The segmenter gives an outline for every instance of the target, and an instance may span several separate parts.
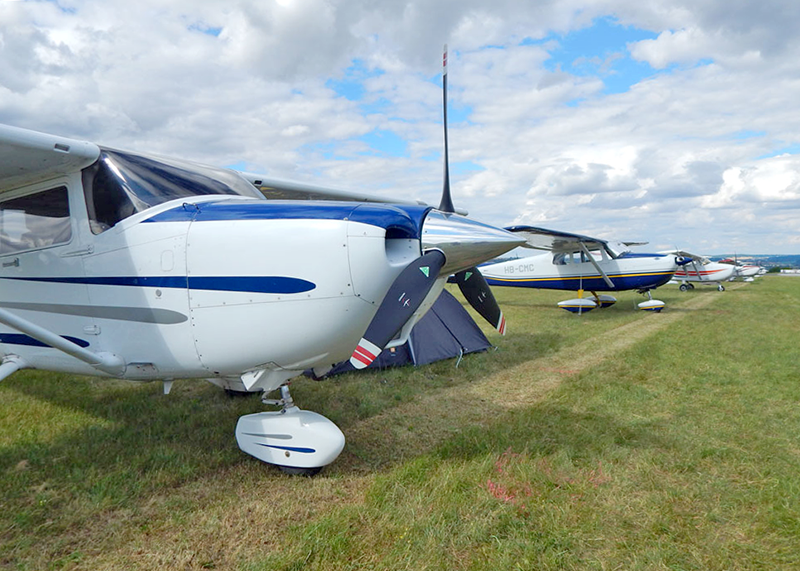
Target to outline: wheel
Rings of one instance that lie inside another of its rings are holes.
[[[680,291],[685,292],[689,290],[690,289],[688,285],[684,283],[679,286]]]
[[[696,289],[695,288],[695,286],[693,284],[689,283],[688,286],[690,290]]]
[[[725,291],[724,285],[720,284],[718,286],[718,291],[721,291],[719,292]]]
[[[322,469],[322,467],[306,468],[301,468],[286,466],[277,466],[281,471],[289,475],[293,476],[297,476],[312,477],[319,473]]]

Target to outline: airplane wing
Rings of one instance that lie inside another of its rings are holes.
[[[612,259],[617,256],[606,241],[582,235],[530,226],[512,226],[504,229],[519,234],[527,240],[527,247],[536,249],[547,250],[554,253],[569,252],[580,250],[584,252],[587,258],[593,265],[609,287],[614,288],[615,286],[590,252],[604,249]]]
[[[0,124],[0,193],[20,186],[46,180],[87,167],[97,160],[101,151],[97,145],[84,141],[51,135]]]
[[[239,172],[242,176],[257,188],[267,199],[276,200],[326,200],[364,202],[411,204],[423,204],[419,201],[399,200],[386,198],[336,189],[300,182],[266,177],[259,174]]]
[[[607,241],[582,235],[536,227],[522,225],[504,228],[510,232],[519,234],[527,240],[527,247],[535,249],[550,251],[554,253],[571,252],[581,248],[581,243],[590,251],[594,250],[607,249],[609,245]]]

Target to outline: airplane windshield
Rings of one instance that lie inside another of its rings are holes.
[[[83,170],[83,185],[92,231],[97,234],[106,230],[125,218],[152,207],[175,199],[209,195],[232,195],[263,199],[262,195],[244,179],[230,171],[171,160],[153,159],[139,155],[103,149],[97,162]]]

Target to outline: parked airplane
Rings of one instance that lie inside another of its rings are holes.
[[[328,418],[294,406],[286,382],[309,368],[322,375],[333,365],[349,357],[356,368],[365,366],[386,347],[404,343],[414,324],[435,301],[450,274],[461,275],[461,289],[468,301],[498,329],[506,327],[501,311],[475,265],[503,253],[524,242],[514,235],[454,213],[447,175],[439,209],[417,204],[369,202],[362,196],[251,176],[172,159],[158,158],[8,126],[0,126],[0,381],[19,369],[32,368],[143,381],[163,380],[166,394],[175,378],[200,378],[230,390],[267,393],[280,388],[281,399],[263,401],[283,409],[242,416],[235,433],[241,450],[292,472],[313,473],[334,460],[344,447],[344,435]],[[268,200],[256,187],[275,197],[292,200]]]
[[[633,290],[648,294],[649,300],[639,304],[640,309],[658,312],[665,306],[663,302],[652,299],[651,290],[669,281],[677,268],[687,261],[673,255],[634,253],[630,251],[630,246],[644,244],[637,242],[611,242],[582,235],[528,226],[514,226],[506,229],[527,239],[527,247],[550,251],[546,254],[490,263],[481,266],[481,271],[490,285],[578,291],[578,298],[559,302],[559,307],[575,313],[582,313],[598,307],[608,307],[617,301],[611,295],[598,295],[598,292]],[[583,291],[591,291],[593,299],[583,297]]]
[[[680,283],[679,289],[682,291],[687,291],[694,288],[694,283],[701,283],[707,285],[712,285],[716,284],[719,292],[726,290],[721,282],[727,281],[734,275],[735,267],[729,264],[718,263],[710,261],[707,257],[695,255],[684,251],[674,251],[669,253],[683,256],[691,262],[675,271],[674,280]]]
[[[735,269],[732,279],[740,278],[744,281],[752,282],[756,276],[761,275],[762,267],[754,264],[746,264],[742,262],[739,262],[737,258],[725,258],[727,259],[720,260],[719,263],[732,265]]]

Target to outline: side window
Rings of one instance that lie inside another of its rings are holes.
[[[561,253],[554,255],[553,263],[556,265],[570,265],[579,261],[577,259],[573,259],[573,255],[572,251],[567,253]]]
[[[47,247],[68,242],[72,239],[67,187],[60,187],[53,189],[0,202],[0,256],[22,251]]]

